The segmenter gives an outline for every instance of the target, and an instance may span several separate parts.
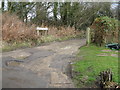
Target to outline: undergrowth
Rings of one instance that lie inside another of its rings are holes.
[[[83,31],[74,30],[76,29],[72,27],[64,27],[60,26],[62,27],[49,26],[48,29],[48,33],[46,34],[44,34],[44,31],[42,35],[37,35],[36,30],[36,28],[37,26],[28,24],[26,24],[19,19],[15,14],[12,14],[8,12],[6,12],[2,14],[2,50],[5,51],[9,51],[14,50],[19,48],[23,48],[37,46],[43,44],[41,43],[45,43],[55,41],[59,41],[68,40],[68,39],[80,36],[83,37],[85,34],[85,32]],[[43,23],[42,26],[39,26],[40,27],[46,27]]]

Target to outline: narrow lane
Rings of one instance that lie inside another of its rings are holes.
[[[84,45],[85,45],[86,41],[85,39],[75,39],[73,40],[69,40],[61,42],[53,42],[47,45],[40,46],[32,48],[28,48],[19,50],[12,51],[3,53],[2,56],[2,63],[3,67],[2,70],[3,72],[2,77],[3,75],[2,86],[4,88],[73,88],[74,86],[72,82],[69,77],[65,74],[66,72],[66,67],[68,64],[68,62],[75,58],[75,56],[78,50],[78,48]]]

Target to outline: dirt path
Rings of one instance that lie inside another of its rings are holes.
[[[78,48],[84,45],[85,45],[85,39],[73,39],[75,40],[71,40],[60,42],[53,42],[48,45],[41,46],[19,50],[12,51],[10,52],[6,52],[2,54],[2,60],[3,69],[2,67],[3,75],[3,80],[2,84],[3,88],[73,88],[74,86],[72,83],[71,79],[66,75],[66,68],[68,64],[68,62],[72,60],[75,56],[78,50]]]

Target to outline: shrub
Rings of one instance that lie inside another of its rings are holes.
[[[32,40],[32,41],[36,40],[37,36],[36,37],[35,26],[33,25],[29,27],[30,26],[28,26],[20,20],[19,20],[17,16],[13,14],[11,14],[8,12],[4,13],[2,15],[2,39],[7,42],[9,43],[16,42],[20,42]]]
[[[13,50],[17,48],[26,47],[28,46],[29,47],[37,45],[40,45],[41,43],[54,41],[57,40],[64,40],[77,36],[82,36],[83,38],[84,34],[84,31],[80,31],[74,29],[76,28],[68,27],[59,27],[49,26],[48,29],[49,29],[47,35],[45,32],[41,32],[41,33],[45,33],[45,34],[46,35],[42,34],[38,36],[36,32],[36,28],[37,26],[33,25],[28,25],[28,23],[26,24],[22,21],[14,14],[12,14],[8,12],[4,12],[2,15],[2,40],[3,40],[1,48],[4,48],[2,49],[6,51],[9,50]],[[39,26],[40,27],[46,27],[43,23],[42,26]]]
[[[29,26],[25,24],[25,23],[20,20],[19,19],[15,14],[11,14],[8,12],[4,13],[2,15],[2,37],[3,41],[5,41],[9,43],[18,42],[28,41],[33,40],[31,41],[36,41],[38,37],[36,33],[36,32],[35,28],[36,29],[35,25]],[[48,36],[52,36],[51,35],[56,38],[59,38],[67,36],[71,36],[80,35],[81,32],[77,30],[74,29],[76,28],[66,27],[57,27],[51,26],[53,27],[47,27],[49,28],[48,32]],[[39,39],[43,39],[41,37],[43,36],[39,36]],[[39,26],[41,27],[45,27],[45,25],[41,25],[43,26]]]
[[[71,27],[57,27],[59,28],[55,27],[49,27],[49,29],[48,34],[51,35],[52,35],[57,38],[63,37],[74,36],[82,34],[81,31],[75,30],[75,28]]]
[[[120,29],[119,24],[120,22],[117,20],[113,18],[110,18],[106,16],[102,17],[96,18],[91,27],[93,29],[92,32],[92,42],[96,43],[96,44],[101,46],[103,44],[107,43],[118,42],[118,37],[119,27]]]

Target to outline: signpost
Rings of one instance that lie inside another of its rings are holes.
[[[48,34],[48,28],[44,28],[38,27],[36,28],[38,37],[40,35],[40,31],[42,36],[43,32],[45,33],[43,34]]]

